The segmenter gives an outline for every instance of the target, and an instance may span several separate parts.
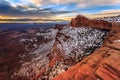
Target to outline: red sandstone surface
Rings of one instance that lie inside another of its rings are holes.
[[[70,23],[71,26],[74,27],[83,27],[81,26],[88,27],[96,28],[107,29],[111,29],[112,25],[112,23],[106,21],[100,20],[91,20],[81,15],[76,16],[78,17],[72,19]]]
[[[51,67],[53,67],[56,63],[57,62],[62,60],[63,59],[63,55],[61,54],[60,49],[59,50],[57,46],[58,42],[56,41],[53,46],[53,49],[52,49],[50,54],[49,55],[50,60],[49,65]]]
[[[42,70],[38,73],[32,78],[29,80],[35,80],[42,76],[43,74],[43,72],[44,74],[46,70]]]
[[[103,24],[104,25],[106,25],[105,28],[106,29],[111,29],[102,47],[95,51],[89,56],[83,59],[82,61],[71,67],[67,71],[60,74],[52,80],[120,80],[120,34],[119,29],[120,31],[120,25],[118,23],[114,23],[113,22],[112,27],[113,28],[109,27],[109,22],[108,24],[106,23],[104,24],[104,20],[102,24],[102,27],[99,28],[103,28]],[[90,21],[86,18],[82,16],[77,16],[77,19],[72,19],[71,25],[75,27],[86,25],[91,25],[86,23],[88,21],[88,22]],[[95,23],[99,23],[100,22],[101,24],[101,21],[97,21],[93,20],[89,22],[96,21],[95,22]],[[94,29],[95,27],[96,29],[95,25],[97,25],[98,24],[94,24]],[[87,21],[85,21],[86,19]],[[81,18],[78,18],[79,17]],[[80,21],[82,22],[79,22]]]

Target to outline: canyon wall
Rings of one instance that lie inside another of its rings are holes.
[[[113,23],[111,27],[111,23],[109,23],[105,21],[107,23],[105,24],[100,24],[102,25],[102,27],[100,26],[94,26],[98,24],[93,24],[95,25],[91,28],[97,28],[95,27],[99,28],[110,29],[110,33],[109,31],[107,38],[104,41],[104,43],[101,48],[100,48],[94,52],[89,56],[83,59],[82,61],[71,67],[66,72],[62,73],[53,79],[54,80],[120,80],[120,65],[119,67],[120,63],[119,64],[120,60],[120,34],[119,29],[120,31],[120,25],[117,25],[120,23]],[[85,22],[85,23],[81,21],[80,23],[79,20],[82,20],[82,17],[84,21],[85,20],[89,21],[89,19],[85,18],[82,16],[77,16],[77,18],[73,19],[72,18],[71,25],[72,26],[77,27],[82,26],[89,25],[89,27],[91,27],[90,24],[92,24],[93,23],[87,24],[86,21]],[[94,22],[94,21],[98,23],[99,21],[100,20],[94,20],[90,21],[91,22],[95,23]],[[81,18],[78,18],[79,17]],[[101,23],[101,21],[100,22]]]

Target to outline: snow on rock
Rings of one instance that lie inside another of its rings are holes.
[[[50,80],[52,79],[59,74],[67,70],[71,66],[75,64],[90,54],[96,49],[102,45],[103,40],[105,37],[107,33],[107,31],[105,30],[88,28],[86,27],[77,27],[79,28],[67,27],[66,26],[59,30],[55,29],[52,29],[44,33],[39,33],[41,32],[36,33],[33,37],[27,38],[22,38],[20,42],[23,43],[31,56],[32,56],[31,60],[27,62],[24,62],[20,69],[19,68],[18,72],[14,73],[13,77],[16,76],[25,76],[29,78],[29,79],[34,77],[37,74],[41,72],[45,71],[41,77],[37,78],[39,80]],[[49,65],[51,64],[52,66]]]
[[[96,18],[99,20],[103,20],[111,22],[120,22],[120,15],[116,16],[106,17],[100,18]]]
[[[77,56],[81,54],[87,55],[91,53],[91,51],[88,51],[87,53],[87,49],[93,49],[101,46],[102,43],[104,38],[105,38],[106,32],[104,30],[96,29],[82,27],[78,28],[74,28],[69,27],[65,28],[60,31],[59,32],[57,38],[63,47],[64,50],[67,56],[72,57],[73,57],[73,53],[76,53],[77,55]],[[86,50],[86,54],[84,54],[85,52]]]
[[[114,42],[120,42],[120,38],[119,40],[115,40]]]
[[[50,76],[46,79],[49,80],[50,80],[62,72],[66,71],[71,66],[75,64],[81,60],[85,57],[92,53],[94,50],[101,46],[104,39],[107,33],[107,31],[106,30],[96,29],[89,28],[83,27],[76,28],[68,27],[64,27],[63,29],[59,30],[57,34],[55,39],[56,39],[53,47],[50,53],[50,58],[52,55],[52,57],[51,61],[53,66],[54,67],[50,68],[50,71],[45,73],[46,74],[48,75],[46,76]]]

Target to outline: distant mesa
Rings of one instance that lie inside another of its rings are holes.
[[[97,28],[105,29],[109,29],[108,30],[112,28],[112,23],[108,22],[109,21],[99,20],[95,20],[89,19],[81,15],[77,15],[79,16],[76,16],[76,18],[73,18],[70,23],[70,26],[75,27],[84,27],[82,26],[86,27]]]

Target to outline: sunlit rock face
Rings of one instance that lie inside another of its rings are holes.
[[[93,28],[107,29],[111,29],[112,25],[113,24],[109,22],[101,19],[92,20],[94,19],[89,19],[81,15],[79,15],[77,16],[71,20],[70,25],[74,27],[82,27],[83,26]]]

